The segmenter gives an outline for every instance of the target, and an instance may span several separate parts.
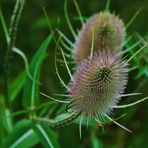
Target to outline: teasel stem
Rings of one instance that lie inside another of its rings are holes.
[[[110,0],[107,0],[106,6],[105,9],[106,12],[109,12]]]
[[[17,0],[15,5],[13,13],[11,18],[9,30],[8,32],[6,27],[5,30],[6,34],[7,32],[6,40],[7,46],[4,62],[4,99],[5,97],[3,105],[4,109],[4,113],[6,117],[5,121],[7,129],[6,127],[6,129],[8,133],[10,133],[12,129],[12,125],[11,110],[9,107],[10,107],[9,102],[9,90],[8,85],[9,81],[10,65],[11,61],[10,63],[12,53],[12,49],[15,45],[16,34],[19,20],[21,15],[21,11],[22,12],[25,0]]]
[[[69,117],[58,122],[53,124],[54,127],[58,127],[62,126],[71,122],[78,117],[81,113],[82,112],[76,112],[72,114],[71,113],[71,117],[70,115]]]
[[[10,62],[12,53],[12,49],[15,45],[16,35],[17,30],[20,17],[24,6],[25,0],[17,0],[15,6],[11,19],[9,30],[9,39],[7,43],[7,49],[5,57],[4,73],[4,94],[7,107],[9,103],[8,104],[9,100],[8,102],[9,98],[8,85],[8,79],[10,71]]]
[[[48,125],[52,126],[56,128],[61,126],[65,126],[63,125],[67,124],[71,122],[78,117],[81,113],[82,112],[74,112],[73,114],[73,111],[71,115],[68,115],[70,116],[66,118],[56,122],[53,120],[44,118],[36,117],[35,120],[40,122],[50,124]]]

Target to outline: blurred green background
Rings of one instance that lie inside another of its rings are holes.
[[[105,125],[104,129],[104,133],[94,124],[87,129],[85,125],[82,128],[82,139],[79,138],[78,124],[73,123],[64,127],[52,130],[60,147],[65,148],[80,148],[91,147],[98,148],[102,147],[105,148],[148,148],[148,102],[146,101],[138,105],[127,109],[115,110],[114,112],[117,117],[125,113],[128,114],[118,121],[133,131],[132,135],[113,124]],[[23,12],[19,24],[17,35],[16,44],[17,48],[21,49],[26,55],[29,63],[40,45],[50,32],[43,11],[43,7],[45,7],[52,27],[58,27],[73,43],[74,41],[64,16],[64,0],[26,0]],[[140,13],[127,31],[129,35],[133,35],[133,42],[140,40],[134,36],[138,32],[145,40],[147,39],[148,25],[147,17],[148,11],[148,0],[111,0],[110,5],[110,11],[114,12],[120,16],[126,24],[139,9],[142,8]],[[54,53],[55,45],[52,41],[47,51],[48,55],[44,61],[42,67],[40,81],[43,84],[39,87],[41,91],[51,95],[55,93],[64,93],[65,91],[61,85],[55,73],[54,60]],[[145,72],[135,79],[142,69],[137,69],[129,74],[129,83],[126,92],[141,92],[143,95],[136,97],[132,97],[121,101],[121,103],[126,103],[131,102],[148,95],[148,78]],[[88,17],[97,12],[104,10],[106,4],[106,0],[93,0],[89,1],[83,0],[77,0],[83,16]],[[3,30],[1,24],[0,26],[0,92],[3,93],[4,89],[3,85],[4,67],[4,57],[7,47]],[[16,77],[24,70],[24,64],[21,58],[14,53],[12,57],[9,81],[10,85]],[[9,26],[10,21],[13,10],[15,4],[15,0],[1,0],[0,4],[7,26]],[[70,17],[74,29],[81,28],[80,22],[77,18],[77,13],[72,0],[68,0],[68,14]],[[23,91],[23,86],[16,98],[11,104],[11,111],[15,112],[23,109],[22,101]],[[20,121],[28,116],[23,114],[14,117],[13,122],[14,126]],[[65,74],[65,69],[59,65],[60,69],[59,70],[63,79],[68,83],[69,79],[67,74]],[[53,112],[57,112],[61,105],[56,105],[56,107],[51,106],[46,108],[46,113],[53,111]],[[138,64],[142,67],[148,67],[147,60],[143,60],[142,58],[138,58]],[[0,132],[1,143],[5,141],[5,137],[7,137],[7,132]],[[39,141],[31,147],[45,147]],[[39,98],[42,103],[49,100],[42,97]],[[145,51],[146,55],[143,56],[148,57],[148,52]],[[134,64],[134,62],[130,64]]]

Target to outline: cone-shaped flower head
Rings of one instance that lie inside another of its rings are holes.
[[[77,63],[79,63],[84,59],[90,55],[92,43],[93,41],[93,51],[105,49],[111,51],[120,51],[123,46],[123,43],[125,35],[125,28],[123,22],[116,16],[115,15],[108,12],[101,12],[97,14],[96,14],[89,18],[80,31],[78,36],[74,45],[74,57]],[[94,37],[94,41],[93,39]]]
[[[121,60],[122,59],[117,56],[117,54],[108,52],[99,52],[93,56],[92,59],[86,58],[88,59],[83,60],[82,64],[79,66],[74,76],[74,80],[70,82],[69,87],[69,91],[71,95],[74,100],[69,107],[73,110],[80,112],[85,113],[89,116],[92,117],[96,116],[96,113],[102,114],[100,115],[107,114],[112,109],[111,106],[116,105],[120,98],[121,93],[122,94],[127,83],[127,78],[128,66],[125,61]]]

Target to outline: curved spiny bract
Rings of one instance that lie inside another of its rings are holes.
[[[97,14],[95,14],[87,20],[87,21],[83,26],[79,33],[74,45],[74,57],[77,63],[80,63],[81,61],[89,56],[91,51],[92,42],[94,42],[93,44],[93,50],[95,51],[99,49],[100,50],[105,49],[111,51],[119,51],[122,49],[125,36],[125,28],[123,22],[116,16],[115,15],[108,12],[101,12]],[[94,41],[92,39],[94,36]]]
[[[72,97],[73,98],[77,98],[76,100],[71,103],[71,109],[74,110],[80,110],[82,114],[83,113],[87,114],[90,117],[96,117],[96,113],[102,116],[105,114],[107,114],[112,110],[111,106],[113,106],[117,104],[120,99],[121,94],[123,93],[127,83],[128,70],[128,66],[126,62],[122,60],[121,61],[121,57],[118,57],[117,54],[108,52],[102,52],[98,51],[100,52],[95,53],[91,60],[90,58],[85,59],[79,67],[74,75],[74,81],[71,81],[68,86],[69,90],[68,90]]]

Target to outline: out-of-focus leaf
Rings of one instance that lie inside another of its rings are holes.
[[[0,104],[3,104],[4,99],[4,95],[0,93]]]
[[[6,24],[2,13],[2,10],[0,8],[0,18],[4,32],[7,44],[8,44],[9,40],[9,36]]]
[[[92,134],[91,139],[92,144],[92,148],[103,148],[102,142],[98,139],[97,138],[94,134]]]
[[[0,123],[6,133],[10,133],[10,132],[12,129],[12,123],[10,115],[11,114],[9,109],[8,111],[8,109],[3,106],[5,105],[0,105],[0,117],[1,121],[0,119],[1,123]]]
[[[9,95],[10,101],[14,101],[16,98],[16,97],[22,88],[25,81],[26,75],[24,71],[22,72],[21,72],[15,80],[10,84],[9,89]],[[2,103],[4,99],[4,98],[3,94],[0,94],[0,103]]]
[[[10,101],[13,101],[16,97],[20,91],[25,81],[25,79],[26,75],[24,71],[22,72],[18,75],[18,76],[13,82],[10,86],[9,89],[9,95]]]
[[[3,124],[0,124],[0,147],[2,143],[3,143],[5,139],[6,133],[3,127]],[[0,118],[1,118],[1,117],[0,116]]]
[[[29,79],[27,76],[25,85],[24,89],[23,102],[24,107],[33,107],[37,104],[39,103],[39,82],[40,72],[41,64],[45,56],[45,51],[46,51],[49,44],[52,38],[52,35],[49,35],[46,40],[42,43],[40,47],[37,51],[32,60],[30,65],[29,70],[33,78],[33,80]]]
[[[6,129],[5,116],[4,108],[2,104],[0,104],[0,121],[1,119],[0,128],[0,132],[1,130],[0,134],[1,133],[0,136],[4,136],[2,135],[1,134],[5,133],[3,132],[7,132]]]
[[[139,72],[137,76],[136,75],[136,79],[137,79],[145,75],[147,78],[148,76],[148,67],[146,66],[144,67],[142,67]]]
[[[41,141],[44,146],[44,147],[49,148],[49,147],[52,148],[59,148],[59,146],[54,134],[51,129],[47,126],[45,125],[37,124],[35,130],[39,137],[40,137]]]
[[[32,124],[30,120],[25,119],[23,120],[16,124],[16,125],[5,141],[3,145],[4,148],[8,147],[11,148],[25,148],[33,146],[39,142],[39,139],[37,135],[32,128]]]

